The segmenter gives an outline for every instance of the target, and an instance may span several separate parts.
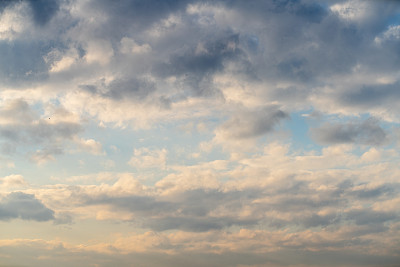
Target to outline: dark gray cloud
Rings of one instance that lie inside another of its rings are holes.
[[[163,76],[179,76],[191,74],[202,76],[209,74],[214,74],[215,72],[223,69],[224,60],[228,60],[236,57],[242,52],[238,49],[239,35],[229,35],[224,38],[223,36],[219,36],[220,39],[216,40],[208,40],[204,43],[198,43],[196,47],[191,47],[189,51],[185,51],[181,54],[172,55],[168,63],[163,64],[156,69],[156,72]]]
[[[289,117],[289,115],[277,107],[272,106],[270,107],[266,107],[258,110],[252,111],[246,111],[242,112],[226,122],[221,125],[219,129],[224,137],[230,139],[243,139],[257,137],[272,131],[275,126],[282,120]]]
[[[307,228],[314,227],[318,227],[320,226],[325,227],[327,226],[336,224],[340,222],[341,218],[340,214],[335,213],[331,213],[331,214],[324,215],[322,216],[317,214],[313,214],[309,216],[305,216],[304,218],[300,218],[299,221],[300,225],[301,225]]]
[[[221,33],[216,37],[211,35],[198,40],[194,44],[188,43],[191,46],[183,51],[179,51],[171,54],[167,62],[163,62],[153,68],[153,72],[158,76],[165,78],[171,76],[180,78],[184,86],[192,89],[195,96],[215,96],[217,89],[213,84],[212,79],[215,74],[223,72],[226,64],[233,62],[242,71],[242,75],[247,73],[251,64],[248,60],[244,50],[240,48],[239,42],[240,42],[239,34],[229,33]]]
[[[122,197],[114,197],[102,196],[92,199],[88,199],[84,202],[88,205],[99,204],[103,204],[110,205],[116,208],[129,211],[135,214],[138,214],[144,216],[160,215],[166,213],[175,211],[176,207],[172,203],[163,201],[159,201],[152,197],[146,196],[136,196],[132,196]]]
[[[32,9],[34,22],[39,26],[43,26],[51,20],[51,19],[56,13],[59,9],[59,4],[60,0],[53,1],[43,0],[31,0],[27,1],[30,3]]]
[[[170,1],[154,0],[147,1],[135,0],[132,1],[128,0],[119,0],[111,2],[104,0],[99,1],[91,1],[89,5],[92,8],[96,10],[100,9],[108,15],[109,22],[105,30],[107,30],[109,34],[113,35],[112,32],[116,30],[110,26],[118,25],[118,30],[129,31],[129,27],[135,30],[141,30],[150,26],[154,23],[165,18],[171,13],[178,12],[186,7],[187,4],[194,1],[186,0],[174,0]]]
[[[353,210],[346,212],[345,217],[349,220],[354,220],[357,225],[374,224],[382,224],[388,221],[398,218],[398,217],[399,216],[394,213],[390,212],[386,212],[376,211],[369,209],[362,209],[358,210]]]
[[[246,206],[250,205],[251,201],[260,196],[260,192],[256,190],[240,191],[232,191],[224,192],[217,190],[210,190],[199,189],[181,192],[168,199],[175,209],[174,217],[167,213],[166,216],[161,217],[149,218],[145,221],[144,226],[159,231],[177,229],[185,231],[200,232],[226,228],[234,225],[239,226],[247,226],[256,225],[260,219],[255,217],[239,218],[236,216],[211,215],[220,208],[224,208],[234,214],[242,209]]]
[[[156,90],[155,86],[151,81],[141,80],[132,79],[130,80],[114,80],[109,86],[109,91],[105,95],[110,97],[116,100],[122,100],[120,99],[130,98],[143,99]]]
[[[84,85],[80,86],[80,88],[93,94],[112,99],[117,101],[127,99],[131,100],[136,101],[144,100],[154,92],[157,90],[156,85],[148,79],[140,78],[131,78],[129,79],[117,79],[113,80],[110,84],[101,86],[88,85]]]
[[[256,18],[264,23],[264,28],[256,31],[260,41],[260,45],[263,49],[259,50],[258,57],[253,58],[252,63],[257,66],[257,77],[265,77],[269,80],[294,81],[305,83],[310,83],[321,77],[335,73],[344,73],[357,63],[360,47],[364,47],[364,34],[361,29],[343,22],[329,10],[326,4],[303,1],[254,1],[250,6],[239,1],[233,1],[230,7],[241,12],[247,18]],[[255,30],[250,28],[247,30]]]
[[[362,188],[354,190],[354,192],[359,198],[364,199],[372,198],[391,195],[395,194],[397,185],[386,184],[373,188]]]
[[[397,104],[400,98],[400,82],[395,82],[397,83],[382,85],[373,85],[363,86],[360,90],[356,90],[349,92],[347,92],[341,96],[340,101],[347,105],[352,106],[354,105],[364,107],[374,107],[382,105],[383,103],[392,104]]]
[[[313,129],[311,130],[311,134],[315,140],[323,144],[338,144],[353,143],[369,145],[376,146],[384,144],[387,140],[387,135],[386,131],[379,126],[379,121],[375,119],[371,118],[361,122],[357,122],[339,123],[331,124],[325,123],[322,127]]]
[[[47,221],[54,219],[54,211],[53,211],[42,204],[42,202],[35,198],[35,196],[31,194],[27,194],[20,192],[14,192],[7,195],[0,200],[0,220],[6,220],[19,218],[25,220]]]

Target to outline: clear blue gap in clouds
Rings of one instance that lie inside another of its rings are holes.
[[[293,151],[298,151],[311,150],[320,151],[322,147],[316,143],[310,138],[310,134],[309,130],[311,126],[318,124],[314,121],[318,121],[318,118],[313,118],[308,116],[312,116],[312,110],[306,110],[302,111],[296,112],[290,114],[290,119],[286,121],[283,126],[286,129],[290,131],[290,137]]]

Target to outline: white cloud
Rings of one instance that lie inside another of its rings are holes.
[[[370,6],[368,2],[364,1],[356,0],[352,0],[350,1],[346,1],[342,3],[335,4],[330,7],[331,10],[336,13],[340,17],[346,20],[356,21],[359,22],[363,20],[368,17],[372,11]]]
[[[78,51],[74,48],[73,48],[64,53],[60,52],[62,51],[55,50],[51,51],[45,58],[50,64],[51,62],[51,67],[49,71],[51,73],[55,73],[65,71],[71,68],[74,64],[78,63],[79,58]]]
[[[27,186],[28,186],[22,175],[14,174],[10,175],[0,178],[0,186],[7,188],[23,188]]]
[[[375,39],[374,41],[378,44],[382,44],[382,42],[389,41],[395,41],[400,39],[400,25],[390,25],[386,31],[382,34],[379,36],[375,37]]]
[[[85,56],[86,61],[90,64],[94,63],[98,63],[102,65],[105,65],[110,62],[110,61],[114,54],[113,48],[109,42],[105,40],[92,40],[87,44],[87,48],[86,50],[87,52]]]
[[[93,139],[81,139],[83,138],[75,140],[75,141],[78,146],[78,148],[82,150],[83,151],[85,151],[94,155],[103,155],[104,153],[103,148],[102,150],[102,145],[101,143],[96,141]]]

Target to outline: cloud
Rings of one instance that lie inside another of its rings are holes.
[[[60,147],[54,146],[50,147],[45,147],[44,149],[40,149],[33,152],[28,153],[29,157],[30,160],[35,163],[39,165],[41,165],[49,161],[51,161],[55,160],[55,157],[54,156],[63,154],[63,150]]]
[[[394,84],[383,84],[363,86],[360,90],[355,91],[346,93],[341,96],[341,100],[347,105],[351,106],[352,105],[356,105],[362,107],[373,107],[377,105],[381,105],[382,103],[386,103],[392,105],[395,103],[391,101],[396,101],[400,98],[400,94],[398,89],[400,85],[398,82]]]
[[[1,2],[0,11],[3,12],[5,8],[10,7],[14,7],[20,5],[19,1],[20,2],[28,2],[31,9],[31,12],[34,23],[40,26],[43,26],[48,23],[50,19],[54,16],[59,9],[59,2],[61,1],[53,1],[50,3],[46,2],[48,1],[38,0],[15,1],[10,1],[6,0]]]
[[[69,224],[73,224],[73,217],[70,213],[66,212],[63,212],[56,214],[54,221],[54,224],[57,225]]]
[[[175,0],[166,2],[158,0],[147,1],[144,3],[139,0],[132,1],[124,0],[119,0],[114,4],[110,5],[109,1],[92,1],[89,3],[90,7],[99,10],[106,11],[109,17],[109,25],[120,25],[122,26],[117,28],[121,31],[127,30],[128,25],[132,25],[137,30],[150,26],[154,23],[166,17],[171,13],[176,12],[185,7],[190,1],[184,0]],[[120,23],[125,20],[124,24]],[[111,28],[106,30],[112,30]]]
[[[42,202],[35,198],[35,196],[31,194],[27,194],[20,192],[13,192],[3,197],[0,202],[0,220],[7,220],[19,218],[24,220],[46,221],[54,219],[54,211],[53,211],[42,204]]]
[[[153,214],[158,215],[163,214],[161,213],[171,212],[170,203],[155,200],[153,197],[147,196],[138,196],[133,195],[125,197],[115,197],[99,196],[98,198],[86,201],[88,205],[98,204],[105,204],[113,206],[114,208],[125,209],[130,211],[134,214],[138,214],[148,216]]]
[[[140,101],[151,95],[156,89],[155,84],[150,81],[144,79],[140,79],[120,80],[116,79],[111,82],[107,87],[106,92],[102,95],[105,97],[110,98],[116,101],[128,98],[129,99]]]
[[[369,210],[352,210],[348,212],[347,211],[346,215],[348,219],[353,220],[354,220],[357,225],[372,224],[381,224],[388,221],[393,220],[397,218],[397,215],[394,213],[384,212]]]
[[[158,183],[156,188],[144,187],[137,183],[135,191],[115,190],[126,183],[118,181],[112,186],[103,185],[97,189],[90,186],[81,186],[71,191],[78,206],[96,207],[98,219],[108,219],[119,218],[126,221],[132,221],[138,224],[143,228],[149,228],[156,231],[177,230],[192,232],[205,232],[213,230],[221,230],[236,226],[245,227],[264,225],[278,229],[286,229],[294,226],[306,229],[313,227],[332,227],[338,224],[348,225],[353,221],[360,226],[368,224],[374,225],[378,228],[391,221],[395,220],[398,216],[395,210],[378,210],[361,209],[354,203],[381,203],[392,198],[397,194],[399,187],[398,183],[385,183],[375,185],[371,183],[363,184],[355,183],[348,177],[349,173],[337,181],[333,180],[319,181],[314,178],[312,182],[297,176],[288,176],[275,180],[271,177],[264,177],[265,181],[271,180],[263,185],[259,184],[253,186],[245,180],[237,184],[231,182],[216,184],[212,189],[206,184],[192,182],[192,186],[183,185],[181,180],[168,179],[163,183]],[[195,178],[186,174],[189,182]],[[114,215],[104,217],[107,212],[112,212]],[[253,169],[247,175],[255,173]]]
[[[148,148],[141,148],[139,149],[134,149],[134,154],[129,161],[128,164],[135,167],[140,169],[153,168],[165,169],[166,167],[167,151],[166,149],[156,150],[152,150]]]
[[[395,265],[398,261],[399,197],[399,153],[392,141],[400,119],[399,98],[399,1],[371,1],[349,0],[325,1],[306,0],[246,1],[229,0],[209,1],[179,0],[55,1],[39,1],[0,1],[0,153],[2,175],[0,186],[4,196],[0,201],[0,217],[12,239],[0,241],[2,263],[41,266],[69,265],[82,266],[88,262],[102,266],[114,265],[181,266],[190,262],[199,266],[329,266]],[[12,234],[21,225],[35,240],[17,238],[25,233]],[[56,231],[61,241],[42,241],[43,232],[49,240]],[[23,170],[22,175],[14,175],[13,167]],[[27,159],[39,165],[51,161],[48,165],[34,166]],[[14,225],[6,221],[19,218]],[[14,187],[23,191],[9,193]],[[35,222],[51,220],[54,224]],[[306,120],[301,114],[311,114]]]
[[[13,40],[20,33],[26,30],[27,25],[27,11],[24,5],[19,5],[15,8],[11,8],[14,6],[9,4],[17,4],[17,1],[3,1],[1,7],[0,6],[1,11],[0,16],[1,25],[0,32],[0,40]]]
[[[13,174],[5,177],[0,178],[0,185],[1,185],[8,188],[9,187],[25,187],[28,185],[24,179],[22,175],[19,175]]]
[[[278,107],[272,106],[252,111],[241,111],[240,113],[221,125],[219,129],[217,129],[217,136],[221,136],[222,139],[244,139],[258,137],[272,131],[275,125],[279,123],[283,119],[288,118],[288,114],[282,111]]]
[[[28,154],[32,154],[32,159],[37,162],[42,162],[43,160],[52,159],[53,155],[62,154],[62,142],[66,140],[72,140],[82,130],[81,125],[77,122],[70,120],[70,114],[64,110],[60,109],[55,111],[52,118],[40,117],[24,99],[13,99],[5,102],[0,109],[0,136],[7,142],[3,144],[3,149],[12,152],[22,148],[22,143],[28,150]],[[34,153],[31,148],[40,146]],[[60,113],[65,116],[59,117]]]
[[[211,96],[215,94],[213,91],[212,76],[215,74],[224,70],[226,64],[230,61],[234,61],[240,64],[240,59],[244,54],[243,50],[239,47],[239,35],[235,34],[227,34],[227,36],[222,35],[216,40],[208,39],[210,40],[200,41],[192,47],[185,51],[171,55],[169,61],[161,64],[155,68],[155,73],[163,77],[179,77],[183,79],[185,85],[187,85],[193,89],[195,96]]]
[[[94,155],[99,155],[104,154],[102,147],[102,144],[98,142],[93,139],[86,139],[88,140],[82,139],[77,139],[75,141],[80,149]]]
[[[33,16],[34,22],[40,26],[47,24],[56,13],[59,9],[59,3],[58,1],[54,1],[50,2],[43,0],[31,0],[29,2],[32,9]]]
[[[355,148],[332,146],[320,153],[299,154],[282,145],[270,144],[257,154],[236,160],[208,162],[190,166],[171,166],[173,172],[154,185],[131,174],[93,174],[88,177],[75,177],[75,185],[60,184],[29,189],[52,206],[57,223],[68,224],[75,222],[74,227],[78,227],[80,221],[96,219],[99,225],[119,225],[123,230],[106,241],[95,241],[79,248],[64,243],[65,249],[111,255],[118,259],[131,253],[166,253],[189,252],[197,255],[207,253],[227,256],[231,253],[249,253],[255,257],[270,253],[279,260],[279,265],[285,266],[277,252],[301,251],[321,256],[321,261],[328,253],[341,254],[345,251],[353,256],[348,256],[342,265],[352,261],[359,264],[360,260],[353,255],[372,255],[371,260],[378,261],[377,254],[389,257],[397,257],[392,248],[397,244],[398,218],[398,193],[400,188],[397,178],[399,172],[398,155],[380,148],[381,156],[375,161],[366,163],[354,154]],[[85,234],[94,236],[98,234],[94,228]],[[82,180],[89,184],[82,186]]]
[[[319,128],[313,129],[311,131],[313,138],[320,142],[324,144],[336,144],[355,143],[368,145],[377,146],[384,144],[387,140],[387,135],[386,131],[379,126],[379,121],[375,119],[371,118],[361,122],[351,122],[343,124],[326,124]]]
[[[209,217],[205,218],[185,217],[163,217],[161,219],[151,220],[143,225],[146,226],[156,231],[163,231],[167,230],[178,229],[182,231],[197,232],[204,232],[212,230],[220,230],[233,225],[238,226],[248,226],[255,223],[255,221],[244,221],[233,218]]]

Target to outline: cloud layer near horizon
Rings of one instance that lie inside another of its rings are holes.
[[[197,266],[396,266],[400,260],[400,186],[399,181],[400,93],[399,86],[400,4],[395,1],[322,1],[306,0],[246,1],[138,0],[96,1],[92,0],[28,1],[0,2],[0,226],[6,234],[0,238],[0,261],[6,265],[33,266],[124,266],[131,264],[149,266]]]

